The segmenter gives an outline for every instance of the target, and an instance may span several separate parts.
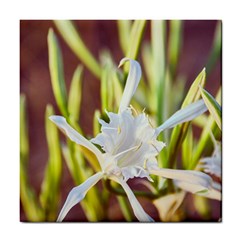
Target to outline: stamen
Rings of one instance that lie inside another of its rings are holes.
[[[116,158],[120,156],[121,156],[121,155],[134,150],[138,150],[139,148],[139,146],[135,146],[135,147],[130,148],[126,150],[115,155],[114,154],[114,158]]]
[[[121,129],[119,125],[117,129],[118,134],[120,134],[121,133]]]
[[[130,104],[130,109],[133,110],[133,111],[137,117],[138,113],[137,110],[131,105]]]
[[[147,117],[149,124],[153,129],[154,127],[148,115],[147,116]]]
[[[106,127],[101,127],[104,129],[113,130],[117,130],[118,132],[118,128]]]
[[[160,153],[160,152],[155,145],[151,142],[149,143],[154,147],[158,154]]]

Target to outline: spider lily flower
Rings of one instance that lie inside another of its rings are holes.
[[[207,157],[203,158],[199,161],[198,168],[203,169],[203,171],[212,175],[214,175],[220,179],[221,179],[221,145],[215,139],[212,133],[213,132],[209,132],[211,133],[210,135],[214,145],[214,151],[211,157]],[[209,198],[221,201],[221,184],[215,181],[212,182],[212,184],[208,190],[208,191],[201,190],[201,189],[197,190],[197,188],[188,183],[183,181],[175,180],[175,184],[180,188],[185,191],[186,191]]]
[[[202,158],[200,161],[200,166],[204,167],[203,168],[203,171],[210,174],[214,175],[219,178],[221,178],[221,144],[215,140],[215,139],[212,133],[211,132],[211,136],[214,146],[214,151],[211,157]]]
[[[206,106],[202,100],[196,102],[177,112],[164,123],[157,128],[152,127],[146,114],[142,113],[135,116],[133,109],[129,107],[130,101],[136,90],[141,77],[141,67],[137,61],[125,58],[120,61],[119,67],[127,61],[130,61],[130,69],[126,84],[121,101],[118,113],[107,112],[109,119],[108,123],[100,119],[101,131],[97,136],[89,141],[81,135],[69,125],[64,117],[60,116],[51,116],[50,119],[74,142],[87,148],[95,154],[101,167],[101,171],[88,178],[85,182],[71,190],[57,220],[62,221],[70,209],[84,198],[88,190],[102,178],[108,178],[120,184],[125,191],[132,207],[135,215],[138,220],[144,222],[154,221],[144,210],[127,184],[127,179],[137,177],[146,178],[153,182],[149,174],[154,174],[166,178],[180,180],[193,185],[198,189],[204,190],[209,189],[212,179],[206,174],[198,171],[169,169],[159,168],[156,157],[166,144],[157,140],[158,135],[165,129],[174,127],[176,125],[193,119],[207,110]],[[94,145],[98,145],[102,148],[103,153]]]

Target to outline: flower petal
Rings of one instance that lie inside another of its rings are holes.
[[[203,170],[204,172],[212,174],[220,178],[221,178],[221,159],[214,157],[207,157],[202,159],[201,159],[199,163],[203,168]]]
[[[207,110],[207,108],[203,100],[199,100],[191,104],[184,108],[179,110],[175,113],[167,120],[161,125],[157,128],[156,129],[156,135],[158,135],[164,130],[170,128],[172,128],[177,125],[185,122],[193,120],[193,119],[202,114]]]
[[[142,74],[140,65],[137,61],[127,58],[123,58],[120,62],[119,67],[123,65],[126,61],[130,61],[130,68],[128,76],[125,87],[121,101],[119,109],[119,112],[121,112],[126,109],[129,105],[130,101],[136,90],[138,85],[141,78],[141,74]]]
[[[152,222],[154,221],[144,210],[128,185],[122,178],[119,178],[115,176],[111,176],[110,178],[118,183],[122,186],[125,191],[127,195],[131,205],[133,209],[133,211],[135,215],[140,222]]]
[[[137,166],[127,166],[129,167],[125,167],[121,168],[121,172],[124,178],[124,181],[127,181],[129,179],[136,178],[134,177],[144,178],[146,177],[149,181],[153,182],[153,181],[150,177],[148,171],[147,172],[144,168]]]
[[[94,185],[102,178],[104,173],[103,172],[99,172],[97,173],[86,180],[85,182],[78,186],[73,188],[70,192],[64,205],[58,217],[57,222],[61,222],[65,217],[71,208],[81,201],[85,196],[88,190]]]
[[[150,168],[149,170],[150,174],[154,174],[162,177],[171,179],[178,180],[188,183],[193,184],[191,185],[195,186],[196,192],[199,191],[210,189],[212,184],[212,178],[206,174],[199,171],[189,170],[182,170],[172,169],[160,168],[154,167],[156,168]]]
[[[102,154],[96,146],[95,146],[89,141],[85,138],[69,125],[64,117],[60,116],[53,115],[48,118],[55,123],[59,128],[63,130],[68,137],[73,141],[80,145],[84,146],[95,154],[98,160],[101,167],[103,166],[104,160]]]
[[[208,189],[210,190],[204,191],[204,189],[199,188],[197,192],[196,189],[197,191],[196,185],[191,184],[183,181],[177,181],[175,182],[177,186],[185,191],[191,192],[191,193],[202,196],[213,199],[221,201],[221,192],[213,188]]]

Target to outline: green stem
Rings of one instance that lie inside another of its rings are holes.
[[[144,197],[150,199],[156,199],[163,195],[165,195],[167,193],[167,189],[162,189],[157,193],[155,194],[151,192],[146,192],[133,190],[133,192],[135,196],[139,196]],[[108,178],[105,182],[105,185],[108,190],[113,193],[117,195],[124,196],[128,196],[122,188],[116,188],[111,185],[111,182]]]

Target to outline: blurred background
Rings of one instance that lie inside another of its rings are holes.
[[[48,150],[45,132],[44,117],[46,105],[49,103],[53,105],[56,114],[60,114],[57,107],[52,90],[49,70],[47,37],[49,28],[53,28],[58,38],[62,52],[64,67],[64,71],[67,90],[69,90],[73,73],[80,61],[65,42],[54,25],[53,21],[33,20],[20,20],[20,91],[25,94],[27,103],[27,114],[29,133],[29,141],[30,147],[28,169],[29,181],[38,196],[40,192],[48,157]],[[187,20],[182,22],[182,40],[178,63],[176,71],[176,75],[183,75],[186,79],[186,92],[192,82],[201,71],[209,62],[209,57],[211,54],[214,42],[215,33],[218,21],[210,20]],[[108,49],[111,53],[114,62],[118,63],[124,56],[119,40],[117,22],[113,20],[80,20],[74,22],[77,29],[86,45],[96,59],[99,59],[99,54],[102,49]],[[100,81],[84,66],[82,83],[83,91],[80,119],[79,123],[86,136],[93,136],[92,128],[94,111],[101,108],[100,93]],[[221,55],[215,62],[210,71],[207,70],[207,79],[205,88],[215,97],[221,81]],[[68,193],[75,185],[65,163],[63,161],[63,171],[60,190],[61,194],[61,200],[58,207],[62,206]],[[79,204],[69,212],[66,218],[67,221],[87,221]],[[111,202],[112,206],[108,214],[109,221],[122,221],[123,218],[117,202],[113,199]],[[217,221],[221,215],[221,203],[217,201],[212,201],[211,203],[214,210],[210,221]],[[200,218],[195,209],[189,206],[189,215],[185,221],[198,221]],[[142,43],[150,41],[151,36],[150,23],[151,22],[147,21]],[[157,219],[158,215],[157,211],[154,206],[149,206],[149,213]],[[28,221],[21,204],[20,221]],[[140,54],[137,59],[142,65],[142,57]],[[143,207],[148,203],[142,200]],[[166,42],[169,34],[167,29]],[[190,194],[187,198],[191,198]]]

